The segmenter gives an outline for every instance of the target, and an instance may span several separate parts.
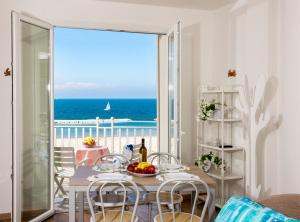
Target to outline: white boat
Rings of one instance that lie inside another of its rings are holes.
[[[108,111],[111,109],[110,104],[109,102],[108,102],[105,109],[103,110]]]

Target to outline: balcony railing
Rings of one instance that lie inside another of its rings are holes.
[[[158,152],[157,130],[156,121],[134,121],[127,119],[116,119],[112,118],[107,120],[100,119],[97,117],[96,119],[84,120],[54,120],[54,146],[66,146],[79,147],[82,143],[84,138],[88,136],[95,137],[97,145],[107,146],[112,153],[121,153],[124,145],[131,144],[138,144],[141,142],[141,138],[145,138],[147,148],[149,149],[149,152]]]

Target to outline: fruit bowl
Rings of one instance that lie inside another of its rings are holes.
[[[159,174],[159,172],[154,165],[151,164],[147,162],[134,162],[136,163],[129,164],[127,168],[127,172],[132,175],[134,176],[141,177],[149,177],[154,176]]]

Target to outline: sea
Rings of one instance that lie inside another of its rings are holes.
[[[156,121],[157,115],[157,99],[145,99],[54,99],[54,117],[55,121],[60,120],[89,120],[98,118],[102,120],[109,120],[112,116],[115,120],[114,126],[130,127],[129,134],[133,136],[133,131],[132,127],[138,127],[137,131],[137,135],[142,134],[142,127],[156,127],[152,132],[155,136],[157,123]],[[95,124],[74,124],[78,126],[78,134],[81,135],[81,131],[80,126],[92,126]],[[107,121],[103,123],[100,123],[100,127],[108,127],[112,125]],[[63,126],[67,124],[59,124],[55,123],[57,133],[60,132],[59,126]],[[65,138],[67,135],[67,128],[63,128]],[[92,130],[92,137],[96,134],[94,127]],[[75,136],[74,130],[71,130],[71,137]],[[110,110],[105,110],[109,102]],[[86,128],[85,134],[89,133]],[[103,133],[100,130],[100,137]],[[108,136],[110,133],[108,128]],[[124,119],[128,119],[125,122]],[[122,120],[124,121],[117,121]]]
[[[157,111],[156,109],[157,103],[156,99],[54,99],[54,120],[73,120],[96,119],[97,116],[101,119],[110,119],[112,116],[116,119],[128,119],[142,121],[154,121],[157,117]],[[111,108],[108,112],[105,109],[108,102]]]

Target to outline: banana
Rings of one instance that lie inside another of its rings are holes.
[[[146,162],[140,162],[137,167],[138,168],[143,169],[151,165],[150,163]]]

